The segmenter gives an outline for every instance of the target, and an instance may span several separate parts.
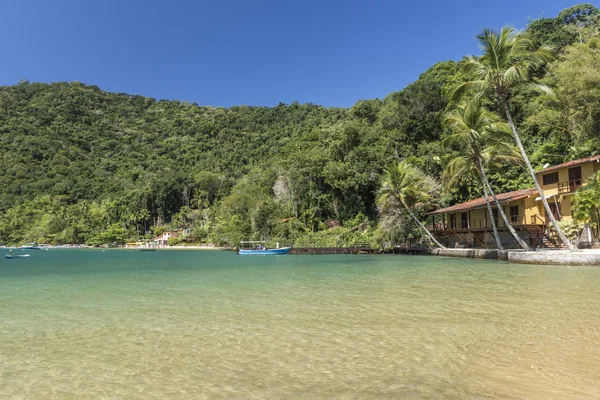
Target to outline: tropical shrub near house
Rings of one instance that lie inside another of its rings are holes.
[[[574,219],[581,223],[588,224],[596,241],[600,241],[600,172],[598,172],[589,180],[588,185],[578,190],[574,197],[573,206],[573,215]]]

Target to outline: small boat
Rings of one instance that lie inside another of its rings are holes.
[[[280,255],[289,253],[292,247],[286,247],[278,248],[280,247],[270,249],[266,248],[263,241],[244,241],[240,242],[240,246],[241,245],[238,251],[238,254],[243,255]]]
[[[20,255],[14,254],[5,254],[5,258],[7,259],[24,258],[30,257],[30,255],[28,254],[18,254]]]
[[[38,244],[34,242],[32,243],[27,243],[21,246],[20,245],[20,249],[27,250],[41,250],[41,247],[37,245]]]
[[[285,248],[265,249],[239,249],[238,253],[241,255],[267,255],[288,254],[291,249],[291,247],[283,247]]]

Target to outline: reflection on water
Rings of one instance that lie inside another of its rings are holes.
[[[0,272],[0,398],[32,398],[88,399],[304,398],[585,399],[600,398],[600,268],[559,268],[512,265],[498,262],[411,256],[310,256],[244,257],[222,252],[71,252],[38,252],[27,260],[2,260]]]

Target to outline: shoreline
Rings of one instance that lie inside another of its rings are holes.
[[[468,258],[486,260],[499,260],[517,264],[568,266],[595,266],[600,267],[600,249],[583,249],[577,253],[561,249],[546,249],[528,252],[520,249],[506,250],[470,248],[464,248],[447,249],[435,248],[420,250],[414,253],[433,256]],[[40,250],[59,251],[105,251],[109,250],[121,251],[125,250],[134,251],[154,250],[159,251],[229,251],[230,249],[224,247],[210,246],[193,246],[173,246],[157,248],[115,247],[111,248],[93,247],[48,247]],[[290,253],[290,255],[337,254],[348,254],[365,255],[352,252],[324,252],[318,251],[298,254]],[[5,250],[28,250],[14,247],[4,247]],[[379,253],[367,253],[374,255]]]
[[[208,246],[168,246],[170,247],[156,248],[156,250],[206,250],[210,251],[215,250],[228,250],[224,247]],[[140,248],[132,248],[136,250]]]
[[[567,250],[553,250],[548,249],[536,251],[512,250],[482,249],[445,249],[435,248],[424,252],[428,255],[452,257],[457,257],[483,259],[489,259],[507,261],[510,263],[521,264],[550,265],[567,266],[600,266],[600,249],[585,249],[578,252],[571,252]]]
[[[89,247],[85,246],[62,247],[58,246],[56,247],[44,247],[38,250],[24,249],[17,247],[5,247],[2,249],[9,250],[38,251],[74,251],[89,250],[94,251],[105,250],[114,250],[118,251],[125,250],[131,251],[152,250],[203,250],[210,251],[229,250],[224,247],[200,246],[179,246],[146,248],[132,247]]]

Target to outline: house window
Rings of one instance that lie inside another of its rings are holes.
[[[519,223],[519,207],[518,205],[516,206],[510,206],[510,220],[511,224]]]
[[[469,228],[468,219],[468,213],[461,213],[461,228],[463,229],[467,229]]]
[[[555,183],[557,183],[559,180],[558,172],[554,172],[549,174],[543,175],[543,185],[547,185]]]
[[[498,211],[497,209],[493,209],[492,212],[494,220],[494,222],[497,228],[499,226],[498,223]]]

